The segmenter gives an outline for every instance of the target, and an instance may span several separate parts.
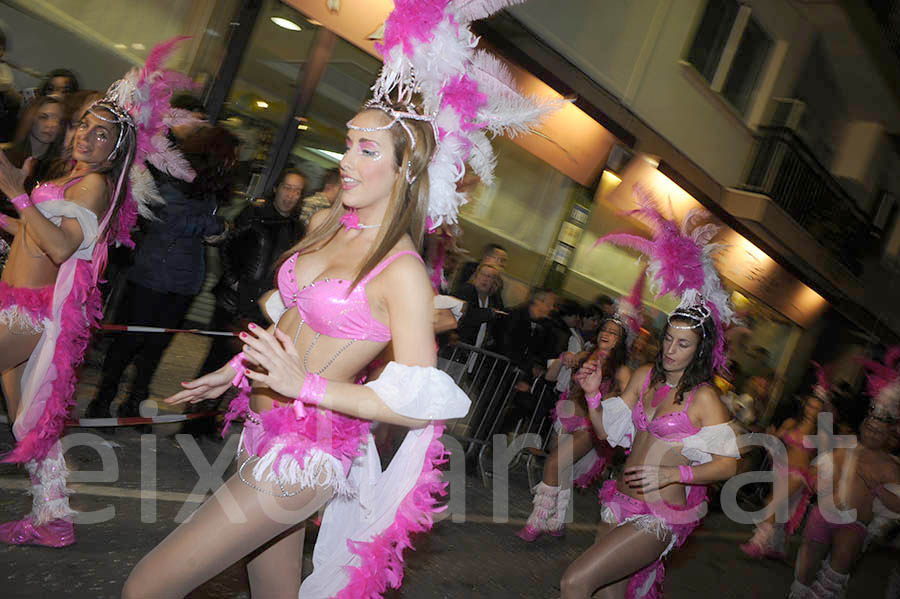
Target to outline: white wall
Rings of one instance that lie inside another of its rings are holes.
[[[686,54],[705,5],[705,0],[567,0],[563,11],[558,0],[530,0],[510,10],[523,23],[610,92],[724,186],[732,186],[740,182],[753,144],[753,131],[726,101],[711,91],[700,76],[678,63]],[[752,13],[773,39],[773,49],[779,43],[780,68],[760,75],[765,87],[761,107],[773,96],[789,96],[809,52],[814,30],[785,0],[753,1]]]

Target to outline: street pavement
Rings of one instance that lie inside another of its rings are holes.
[[[76,526],[78,543],[65,549],[0,546],[0,580],[5,581],[0,597],[31,599],[54,597],[93,598],[117,597],[132,566],[176,526],[176,520],[197,507],[200,495],[191,495],[206,465],[232,451],[237,439],[217,440],[174,437],[178,425],[157,425],[144,434],[132,428],[108,429],[70,429],[70,434],[90,435],[97,449],[84,445],[73,446],[65,455],[74,474],[72,508],[88,514],[107,509],[106,521]],[[558,598],[559,580],[567,565],[591,544],[599,512],[596,489],[576,494],[574,520],[563,538],[544,537],[529,545],[513,535],[524,523],[531,506],[526,474],[519,466],[509,473],[508,519],[493,516],[494,491],[471,471],[465,476],[464,512],[447,515],[430,534],[414,537],[415,551],[407,551],[406,575],[402,589],[385,595],[394,599]],[[785,598],[792,578],[792,563],[750,561],[737,548],[750,535],[750,527],[730,522],[723,514],[712,512],[684,546],[667,559],[666,598],[675,599],[703,597],[748,599]],[[178,381],[189,379],[206,355],[207,339],[179,334],[168,350],[151,388],[151,398],[161,398],[178,390]],[[897,553],[879,545],[865,555],[852,578],[848,598],[883,598],[890,568],[897,564]],[[3,463],[0,467],[0,521],[20,518],[29,507],[28,480],[22,469]],[[189,595],[193,599],[250,598],[244,564],[236,563]],[[102,346],[91,353],[79,387],[79,410],[83,410],[96,388]],[[304,572],[311,570],[310,559],[316,528],[309,525],[304,555]],[[11,447],[13,440],[8,427],[1,427],[0,450]],[[144,487],[155,486],[154,491],[142,493],[142,465],[144,469]],[[796,537],[789,552],[792,560],[798,546]],[[452,489],[458,504],[460,489]],[[155,458],[155,477],[149,469]]]

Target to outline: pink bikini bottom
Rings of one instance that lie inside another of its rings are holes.
[[[648,502],[626,495],[617,489],[615,480],[610,479],[605,482],[600,491],[600,498],[602,505],[601,518],[603,522],[617,526],[621,526],[627,523],[662,540],[669,539],[669,543],[657,560],[631,575],[625,599],[661,599],[665,570],[662,559],[675,547],[680,547],[686,540],[690,534],[700,523],[705,510],[702,505],[706,499],[706,488],[702,486],[689,486],[685,505],[679,506],[671,505],[664,501]]]
[[[0,324],[6,325],[12,334],[30,335],[42,333],[44,329],[44,320],[50,318],[54,287],[52,285],[38,288],[14,287],[0,280]]]
[[[842,529],[848,529],[854,532],[858,537],[861,544],[865,539],[867,532],[867,526],[858,521],[846,523],[836,523],[828,522],[818,506],[818,504],[811,509],[804,531],[804,537],[813,541],[826,545],[830,545],[835,532]]]
[[[371,423],[327,410],[308,407],[302,418],[297,418],[291,406],[273,408],[261,415],[246,408],[244,426],[238,452],[238,473],[242,481],[259,491],[280,496],[294,495],[307,488],[331,486],[336,494],[348,496],[355,492],[347,478],[353,460],[364,452]],[[278,483],[280,493],[254,484],[254,480],[260,483]],[[247,454],[241,459],[242,447]]]

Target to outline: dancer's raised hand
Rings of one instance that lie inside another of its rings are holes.
[[[275,392],[288,397],[296,397],[300,394],[306,374],[302,361],[290,336],[279,330],[275,329],[273,334],[254,324],[249,324],[249,333],[241,333],[241,340],[245,343],[244,352],[248,359],[260,365],[258,370],[248,370],[245,375],[252,380],[262,382]]]
[[[235,375],[235,370],[228,364],[215,371],[188,382],[180,383],[184,389],[178,393],[164,400],[166,404],[195,403],[204,400],[218,398],[229,388]]]
[[[21,168],[15,167],[6,156],[4,152],[0,151],[0,190],[9,198],[13,198],[25,193],[25,188],[24,183],[34,170],[38,162],[32,157],[27,158]]]

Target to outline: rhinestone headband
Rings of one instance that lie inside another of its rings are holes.
[[[118,136],[115,146],[106,160],[112,160],[118,152],[125,139],[126,133],[126,127],[135,128],[134,120],[129,113],[113,102],[105,100],[98,100],[91,104],[87,111],[97,118],[105,122],[120,125]],[[113,114],[115,118],[108,118],[95,109],[102,108]]]
[[[424,121],[430,123],[433,129],[435,142],[439,139],[435,125],[435,117],[431,115],[423,115],[416,112],[411,104],[406,104],[406,111],[397,110],[381,101],[371,100],[364,105],[364,109],[377,109],[389,115],[392,119],[387,125],[376,127],[360,127],[347,122],[347,127],[354,130],[370,132],[375,131],[383,131],[391,129],[395,124],[399,124],[409,137],[412,151],[416,146],[415,135],[405,121],[409,120]],[[408,161],[405,176],[408,184],[412,184],[416,177],[412,176],[411,161]]]
[[[670,327],[682,330],[692,330],[697,328],[701,328],[701,332],[705,337],[705,332],[702,326],[705,321],[712,316],[712,311],[705,305],[701,303],[685,308],[679,308],[672,312],[667,318]],[[689,324],[673,323],[673,319],[679,318],[687,319],[693,321],[693,324]]]

